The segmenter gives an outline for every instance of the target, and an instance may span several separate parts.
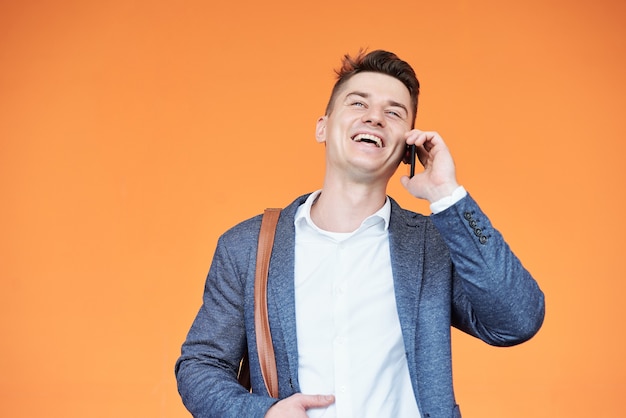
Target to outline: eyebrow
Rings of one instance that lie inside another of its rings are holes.
[[[404,110],[407,114],[408,115],[409,113],[407,108],[404,104],[397,102],[393,100],[388,100],[387,104],[393,107],[398,107]],[[347,98],[352,95],[355,95],[360,97],[367,98],[366,99],[370,97],[370,94],[368,93],[357,91],[353,91],[344,96]]]

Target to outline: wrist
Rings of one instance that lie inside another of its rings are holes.
[[[433,188],[429,191],[429,195],[427,198],[430,204],[436,203],[437,202],[448,197],[452,196],[455,191],[461,186],[455,181],[455,182],[443,184],[439,186]]]
[[[430,204],[430,208],[434,215],[435,214],[441,212],[452,206],[465,197],[467,193],[463,186],[457,186],[457,188],[450,194]]]

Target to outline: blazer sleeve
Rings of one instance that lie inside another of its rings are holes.
[[[490,344],[498,346],[510,346],[524,342],[536,334],[542,325],[545,313],[545,304],[544,295],[537,283],[515,255],[504,240],[500,232],[496,230],[474,200],[469,195],[441,213],[431,215],[431,220],[448,246],[453,267],[452,325],[461,330],[479,338]]]
[[[195,418],[222,417],[263,417],[269,408],[276,400],[268,397],[250,393],[237,382],[237,373],[241,359],[246,349],[246,336],[244,318],[245,285],[248,265],[255,262],[253,256],[246,248],[247,235],[232,233],[220,237],[206,281],[203,297],[203,303],[182,346],[181,355],[176,363],[175,370],[179,392],[186,407]]]

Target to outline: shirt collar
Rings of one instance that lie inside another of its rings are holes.
[[[296,226],[304,222],[305,222],[311,227],[319,231],[323,231],[315,225],[311,218],[311,208],[314,203],[321,193],[321,190],[317,190],[309,195],[305,202],[298,208],[294,219],[294,223]],[[388,231],[391,211],[391,205],[389,197],[386,197],[384,205],[376,212],[365,219],[359,228],[367,227],[382,221],[384,222],[384,229]]]

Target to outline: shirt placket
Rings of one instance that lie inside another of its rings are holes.
[[[335,280],[333,284],[333,307],[335,326],[335,331],[333,344],[334,350],[335,391],[337,416],[342,417],[352,417],[353,413],[352,408],[352,397],[350,381],[350,337],[348,323],[349,325],[348,276],[349,272],[346,269],[350,263],[345,263],[347,257],[348,259],[349,244],[346,240],[337,244],[336,273]]]

